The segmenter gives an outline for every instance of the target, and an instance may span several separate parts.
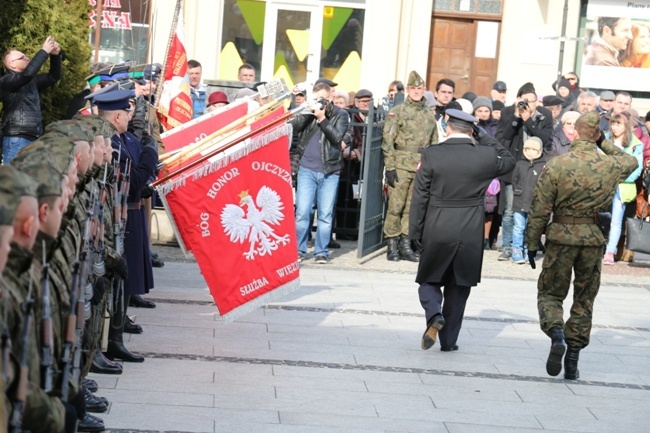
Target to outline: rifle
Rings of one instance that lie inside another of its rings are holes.
[[[49,271],[49,264],[46,260],[46,252],[45,241],[43,241],[43,260],[41,270],[41,284],[42,292],[43,314],[41,330],[41,367],[43,378],[43,390],[47,393],[51,393],[53,386],[53,349],[54,345],[53,338],[53,327],[51,313],[51,305],[49,279],[48,273]]]
[[[12,410],[9,422],[9,432],[14,433],[19,433],[23,431],[22,428],[24,409],[26,403],[29,375],[28,359],[29,357],[29,339],[32,322],[32,315],[34,300],[32,297],[32,279],[30,274],[29,286],[27,295],[24,301],[21,305],[21,309],[23,313],[23,318],[21,340],[21,350],[19,362],[20,370],[15,396],[12,403]]]
[[[0,291],[0,300],[2,300],[2,328],[0,332],[2,365],[2,383],[7,384],[9,379],[10,363],[10,357],[12,346],[11,336],[7,324],[6,316],[7,302],[3,298],[5,292],[4,287]],[[0,273],[0,287],[4,286],[4,281]]]
[[[103,180],[99,182],[100,193],[100,197],[98,201],[98,208],[96,212],[97,228],[96,226],[93,234],[94,238],[94,243],[95,259],[93,265],[93,273],[98,277],[102,277],[105,273],[105,264],[103,255],[104,249],[104,210],[107,194],[106,187],[108,167],[107,169],[108,163],[105,163]]]
[[[115,214],[116,218],[114,222],[115,230],[114,234],[116,251],[121,255],[124,253],[124,242],[127,218],[128,216],[128,207],[127,203],[130,184],[131,160],[125,160],[125,168],[121,176],[119,192],[115,196],[120,198],[115,200],[116,208]],[[116,276],[114,281],[113,300],[113,312],[124,312],[126,307],[124,304],[124,280]],[[124,315],[120,313],[117,317],[122,317],[121,323],[114,319],[113,327],[117,329],[123,327]]]
[[[72,286],[70,302],[70,310],[66,321],[65,338],[61,363],[62,377],[61,391],[62,393],[62,401],[69,402],[70,380],[72,369],[72,354],[76,341],[77,305],[77,298],[80,296],[76,289],[78,284],[80,269],[80,263],[78,259],[73,265],[72,280]]]

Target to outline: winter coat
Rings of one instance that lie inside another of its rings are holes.
[[[39,92],[53,85],[62,78],[62,63],[60,55],[50,55],[50,72],[36,75],[49,56],[44,50],[40,50],[29,63],[23,72],[8,70],[0,79],[0,97],[3,107],[3,114],[0,128],[5,136],[17,136],[30,139],[35,139],[41,136],[43,132]]]
[[[521,118],[515,117],[515,106],[511,105],[502,109],[501,116],[497,129],[496,138],[502,145],[508,149],[516,161],[523,158],[523,144],[525,140],[525,135],[531,136],[535,136],[541,139],[543,146],[547,146],[550,141],[553,130],[553,121],[551,112],[547,109],[543,107],[538,107],[536,115],[524,122]],[[512,174],[508,173],[500,178],[507,184],[511,183]]]
[[[539,158],[532,161],[526,159],[517,161],[515,168],[512,175],[513,197],[513,211],[520,212],[529,212],[535,187],[538,179],[546,163],[546,159],[544,155]]]
[[[564,132],[561,123],[553,132],[549,145],[545,146],[545,152],[549,158],[563,154],[567,152],[570,148],[571,142]]]
[[[489,136],[494,137],[496,136],[496,133],[499,121],[490,116],[491,117],[487,120],[479,120],[478,125],[479,126],[483,128]]]
[[[424,248],[420,259],[416,283],[448,284],[452,282],[461,286],[475,286],[480,280],[483,255],[484,213],[484,196],[492,179],[512,171],[516,163],[511,154],[493,138],[485,135],[478,146],[469,136],[454,136],[436,146],[430,146],[423,151],[420,168],[416,173],[410,210],[409,225],[409,238],[421,240]]]
[[[337,107],[330,102],[326,109],[325,118],[322,122],[318,123],[314,115],[310,113],[302,113],[293,118],[290,122],[294,130],[298,132],[297,141],[295,147],[291,149],[291,165],[293,175],[297,175],[299,168],[301,159],[310,140],[315,133],[322,131],[323,133],[320,139],[321,151],[321,157],[323,168],[325,174],[333,173],[341,170],[343,166],[343,162],[341,144],[347,131],[349,123],[349,117],[348,112]]]

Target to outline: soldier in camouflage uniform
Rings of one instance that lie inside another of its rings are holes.
[[[33,257],[32,250],[34,246],[39,226],[39,200],[62,195],[62,179],[58,172],[40,166],[30,168],[30,173],[39,175],[39,181],[20,171],[13,169],[12,178],[2,185],[9,185],[21,195],[20,202],[14,220],[14,230],[8,262],[3,274],[3,288],[7,295],[2,298],[5,319],[13,344],[11,355],[13,371],[18,372],[20,368],[20,360],[24,351],[28,353],[27,362],[28,373],[26,386],[27,394],[21,424],[12,426],[35,432],[45,432],[74,431],[76,412],[72,406],[64,403],[56,396],[46,393],[42,387],[39,316],[42,311],[39,286],[40,282],[32,281],[24,276],[29,273]],[[25,301],[30,297],[34,302],[31,315],[33,319],[28,330],[24,330]],[[21,386],[18,374],[14,374],[13,383],[6,384],[11,396]],[[27,336],[27,348],[23,344],[23,335]],[[48,219],[55,220],[56,216]]]
[[[416,71],[412,71],[409,76],[407,87],[408,97],[404,103],[393,108],[389,113],[383,129],[383,140],[382,147],[389,195],[387,212],[384,225],[384,234],[388,242],[387,260],[398,261],[404,259],[417,262],[420,258],[412,249],[408,234],[410,205],[413,189],[413,183],[418,165],[420,161],[420,152],[425,148],[438,142],[435,115],[426,105],[426,100],[423,96],[424,88],[424,80]]]
[[[526,240],[531,267],[535,268],[535,256],[542,233],[546,227],[546,252],[538,284],[538,307],[541,329],[553,340],[546,366],[549,375],[556,376],[562,369],[562,359],[564,355],[564,378],[576,380],[579,376],[577,365],[580,350],[589,344],[594,300],[599,290],[602,258],[605,239],[596,222],[597,213],[610,208],[615,189],[637,166],[636,159],[620,150],[610,141],[604,139],[599,128],[600,117],[595,110],[582,115],[576,122],[576,139],[572,142],[569,152],[549,161],[539,178],[534,194],[526,231]],[[573,303],[571,307],[569,320],[564,324],[562,304],[568,293],[573,270],[575,274]],[[551,213],[554,218],[547,227]]]

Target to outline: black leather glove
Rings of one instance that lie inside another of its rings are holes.
[[[421,239],[414,239],[412,240],[411,240],[413,248],[417,253],[422,254],[424,250]]]
[[[120,278],[124,279],[124,280],[128,278],[128,268],[127,263],[124,257],[122,256],[117,263],[117,264],[114,271]]]
[[[145,132],[147,128],[147,103],[143,96],[139,96],[136,100],[136,106],[132,118],[129,123],[128,131],[135,135],[138,139],[142,139]]]
[[[154,189],[151,185],[146,185],[142,188],[141,193],[141,197],[144,199],[150,198],[153,195]]]
[[[96,306],[100,303],[103,298],[105,293],[104,282],[104,278],[102,277],[98,277],[93,287],[93,296],[91,300],[92,305]]]
[[[393,188],[395,187],[395,183],[399,181],[396,170],[387,170],[386,173],[386,180],[388,185]]]
[[[603,132],[601,128],[600,132],[600,136],[596,141],[596,145],[599,147],[597,148],[601,148],[602,143],[604,142],[606,138],[605,135],[604,130]]]
[[[528,250],[527,253],[529,261],[529,263],[532,269],[536,269],[536,267],[535,258],[537,254],[537,250]]]
[[[474,124],[472,128],[473,130],[473,137],[478,141],[487,134],[485,130],[480,126],[476,124]]]
[[[141,141],[143,148],[143,149],[150,148],[156,151],[156,155],[158,152],[158,144],[154,138],[151,135],[145,134],[142,139]]]

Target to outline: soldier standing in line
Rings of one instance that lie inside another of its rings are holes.
[[[426,105],[426,100],[423,96],[425,87],[424,79],[415,71],[411,71],[406,88],[408,97],[404,103],[393,108],[389,113],[384,126],[382,147],[388,187],[388,207],[383,230],[388,242],[387,259],[394,262],[403,259],[415,262],[419,261],[419,256],[413,251],[409,237],[409,214],[415,174],[420,162],[420,153],[427,147],[438,142],[435,115]]]
[[[589,344],[592,321],[593,304],[600,285],[601,268],[605,239],[597,224],[596,218],[597,212],[609,209],[616,188],[637,166],[636,159],[614,146],[611,141],[605,140],[599,126],[600,118],[595,110],[579,116],[575,126],[576,136],[568,153],[556,157],[549,161],[539,178],[535,191],[527,225],[526,241],[531,268],[535,269],[535,258],[542,233],[546,228],[546,253],[538,284],[538,308],[541,328],[552,340],[546,367],[548,375],[556,376],[562,371],[562,359],[564,355],[564,378],[574,380],[579,378],[578,363],[580,350]],[[563,302],[568,295],[573,270],[575,274],[573,302],[567,322],[563,321]],[[547,226],[551,213],[553,217],[551,224]]]

